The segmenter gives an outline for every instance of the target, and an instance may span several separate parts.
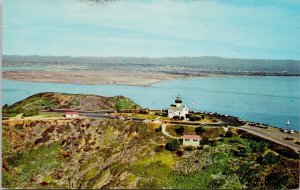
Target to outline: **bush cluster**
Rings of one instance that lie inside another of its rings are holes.
[[[197,135],[198,135],[202,134],[205,130],[202,126],[198,126],[200,127],[195,128],[195,131]]]
[[[184,132],[185,131],[183,126],[176,126],[175,125],[174,130],[177,134],[182,135]]]
[[[170,151],[174,151],[178,150],[178,149],[180,146],[180,141],[177,139],[176,139],[172,140],[172,141],[167,143],[165,147],[166,149]]]
[[[257,159],[259,163],[266,165],[270,164],[274,164],[278,162],[279,158],[279,156],[272,152],[268,152],[265,156],[261,156]]]

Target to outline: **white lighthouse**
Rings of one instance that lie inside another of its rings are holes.
[[[183,107],[182,102],[182,100],[180,96],[178,95],[175,100],[175,106],[173,103],[169,109],[168,107],[168,117],[171,118],[175,118],[177,117],[179,119],[186,119],[186,114],[188,114],[189,110],[185,104]]]

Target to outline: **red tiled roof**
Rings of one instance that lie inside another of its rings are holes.
[[[64,113],[69,115],[70,114],[80,114],[77,112],[66,112]]]
[[[179,138],[184,139],[188,139],[197,140],[201,140],[201,137],[198,135],[184,135]]]

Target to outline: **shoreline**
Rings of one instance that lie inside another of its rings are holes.
[[[142,86],[147,87],[160,82],[172,80],[185,79],[191,78],[212,77],[216,77],[229,76],[231,75],[226,75],[208,74],[204,73],[197,76],[192,75],[176,74],[154,73],[139,72],[117,71],[5,71],[1,74],[3,79],[19,81],[32,82],[50,83],[67,84],[90,85],[119,85]]]
[[[92,85],[120,85],[139,86],[148,87],[154,84],[158,83],[172,80],[189,79],[199,78],[214,77],[245,77],[249,76],[258,77],[298,77],[296,76],[286,76],[272,75],[240,74],[198,73],[200,74],[182,73],[165,73],[126,71],[72,71],[68,70],[64,71],[44,70],[25,70],[19,71],[13,70],[15,71],[2,71],[2,79],[30,82],[52,83],[63,84]]]

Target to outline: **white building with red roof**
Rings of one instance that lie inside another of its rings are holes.
[[[79,116],[79,113],[77,112],[65,112],[65,117],[68,118],[75,118]]]
[[[182,140],[182,145],[185,146],[193,146],[197,147],[200,146],[201,137],[198,135],[184,135],[180,137],[181,142]]]

